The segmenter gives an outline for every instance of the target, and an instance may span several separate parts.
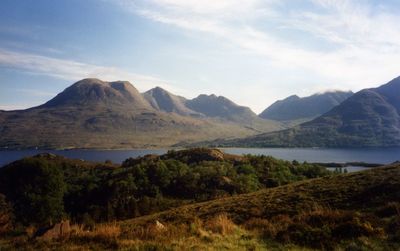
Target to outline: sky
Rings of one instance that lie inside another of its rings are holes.
[[[400,75],[399,59],[400,53],[400,1],[396,0],[181,0],[2,0],[0,7],[0,110],[22,109],[42,104],[78,80],[89,77],[95,77],[106,81],[127,80],[142,92],[157,86],[187,98],[193,98],[201,94],[211,94],[222,95],[241,105],[248,106],[258,113],[277,100],[294,94],[305,96],[330,90],[358,90],[381,85]]]

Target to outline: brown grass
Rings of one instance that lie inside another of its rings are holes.
[[[86,241],[98,241],[104,243],[112,243],[116,241],[121,234],[121,229],[119,224],[115,222],[111,222],[113,223],[109,223],[99,224],[94,226],[93,230],[86,230],[84,226],[82,225],[73,225],[71,228],[72,234],[72,238]]]
[[[164,228],[158,228],[155,222],[149,224],[145,226],[134,226],[128,230],[127,230],[122,234],[126,238],[140,240],[149,240],[147,241],[159,240],[161,241],[174,239],[181,238],[188,236],[191,234],[189,225],[183,224],[179,224],[175,225],[171,224],[163,224]]]
[[[223,213],[215,217],[206,222],[205,227],[206,229],[211,231],[214,233],[216,233],[224,235],[228,235],[233,233],[236,227],[236,226],[228,216],[227,214]]]

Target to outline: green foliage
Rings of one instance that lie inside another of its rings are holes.
[[[65,187],[62,170],[58,166],[51,162],[38,158],[27,158],[22,160],[15,166],[12,165],[3,169],[0,176],[1,190],[13,204],[15,214],[18,220],[25,224],[34,223],[40,225],[48,225],[61,219],[64,213],[63,198]]]
[[[4,192],[14,204],[17,219],[26,224],[33,222],[41,224],[47,224],[60,219],[64,212],[74,221],[84,222],[89,226],[96,222],[130,218],[148,214],[167,209],[195,201],[203,201],[238,194],[252,192],[262,188],[280,185],[303,179],[324,176],[330,174],[325,168],[309,164],[292,163],[264,156],[229,156],[216,149],[193,149],[181,151],[171,151],[161,156],[151,155],[135,159],[128,159],[120,167],[110,164],[89,164],[59,157],[39,157],[28,158],[14,163],[0,171],[0,179],[7,181],[13,180],[15,183],[6,182],[0,186],[0,192]]]

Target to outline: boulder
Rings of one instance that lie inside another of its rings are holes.
[[[55,224],[48,228],[44,229],[40,229],[36,234],[36,238],[39,240],[50,241],[48,240],[63,239],[67,238],[70,236],[71,228],[69,220],[68,220]]]

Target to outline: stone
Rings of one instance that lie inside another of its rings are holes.
[[[71,228],[69,220],[67,220],[56,224],[46,229],[40,229],[36,234],[36,238],[39,240],[50,241],[48,240],[63,239],[67,238],[70,236]]]

